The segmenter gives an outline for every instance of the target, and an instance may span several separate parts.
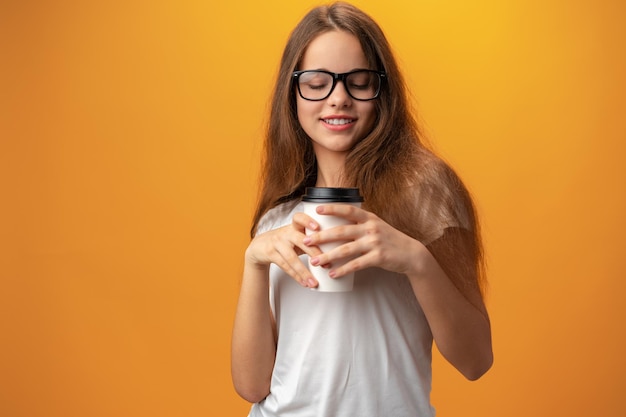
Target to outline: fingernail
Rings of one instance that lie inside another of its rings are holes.
[[[306,245],[309,245],[310,244],[312,240],[311,238],[307,236],[303,239],[303,243]]]
[[[317,230],[318,226],[316,223],[312,222],[310,222],[309,227],[309,228],[313,230]]]
[[[317,282],[313,279],[311,278],[310,277],[307,281],[309,287],[311,288],[315,288],[317,286]]]
[[[310,261],[311,265],[316,266],[318,265],[320,261],[319,258],[315,257],[313,259],[312,257]]]
[[[337,274],[335,270],[333,270],[329,272],[329,276],[332,278],[336,278]]]

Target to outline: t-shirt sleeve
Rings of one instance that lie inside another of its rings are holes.
[[[455,173],[446,164],[442,163],[435,170],[437,178],[423,181],[419,186],[412,187],[417,215],[418,227],[421,232],[421,241],[426,245],[441,237],[447,228],[458,228],[471,231],[474,226],[473,218],[474,214],[471,200],[468,191]]]

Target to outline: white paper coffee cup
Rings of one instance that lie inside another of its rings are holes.
[[[363,200],[357,188],[308,187],[302,199],[304,209],[304,213],[313,218],[320,226],[320,230],[326,230],[338,226],[350,224],[347,220],[339,217],[328,215],[321,215],[316,212],[316,207],[320,205],[329,204],[347,204],[360,207]],[[354,273],[347,274],[338,278],[331,278],[328,274],[330,269],[319,266],[314,266],[309,263],[309,269],[319,284],[316,290],[324,292],[343,292],[352,290],[354,282]],[[331,242],[318,245],[322,252],[327,252],[341,245],[346,242]],[[333,261],[333,268],[337,268],[350,260],[348,259],[341,259],[343,260]],[[306,231],[307,235],[314,232],[308,229]]]

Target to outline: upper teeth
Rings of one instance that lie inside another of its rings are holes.
[[[338,125],[342,125],[353,122],[352,121],[352,119],[325,119],[325,122],[329,124]]]

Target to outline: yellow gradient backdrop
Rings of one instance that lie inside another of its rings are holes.
[[[314,1],[142,1],[96,2],[35,0],[0,4],[0,415],[10,417],[245,416],[249,407],[232,389],[229,370],[229,340],[254,198],[263,121],[279,57],[289,32]],[[624,239],[626,139],[624,116],[626,109],[626,3],[617,0],[527,1],[446,1],[364,0],[355,2],[378,19],[393,44],[412,89],[424,128],[437,150],[458,169],[476,198],[483,221],[490,276],[488,305],[492,316],[496,363],[482,380],[470,384],[436,355],[433,400],[441,416],[624,416],[626,376]]]

